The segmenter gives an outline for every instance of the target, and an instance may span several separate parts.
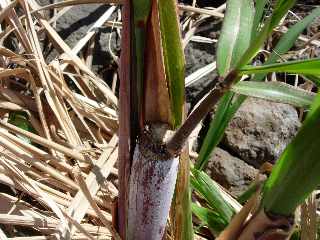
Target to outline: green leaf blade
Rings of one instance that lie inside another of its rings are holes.
[[[223,219],[220,215],[213,211],[207,208],[201,207],[193,203],[192,204],[192,210],[195,215],[206,225],[207,225],[212,232],[216,235],[218,235],[228,224],[228,222]]]
[[[274,27],[276,27],[283,17],[288,11],[291,8],[295,5],[296,1],[297,0],[278,0],[276,3],[271,19],[269,28],[269,32],[271,32],[272,31]]]
[[[176,2],[173,0],[159,0],[158,6],[159,10],[160,25],[162,42],[163,53],[165,68],[169,91],[171,107],[171,111],[173,120],[173,124],[174,128],[178,127],[182,122],[182,115],[184,102],[185,98],[184,93],[184,83],[185,65],[184,54],[181,41],[179,25],[176,8]]]
[[[305,121],[304,122],[297,135],[285,150],[276,164],[270,176],[265,185],[263,192],[263,205],[267,212],[284,215],[287,216],[293,214],[296,208],[320,183],[320,163],[319,159],[320,151],[320,140],[319,136],[320,132],[320,94],[318,94]]]
[[[273,12],[272,16],[267,19],[263,24],[263,26],[260,31],[256,34],[254,38],[252,38],[250,48],[248,48],[241,58],[236,68],[237,69],[241,68],[250,62],[252,59],[257,53],[270,34],[271,34],[274,28],[278,25],[280,21],[283,17],[294,4],[295,4],[296,0],[279,0],[277,2]]]
[[[233,95],[233,93],[229,92],[223,96],[218,105],[218,107],[214,115],[214,117],[210,124],[208,131],[202,144],[197,161],[195,165],[195,169],[201,170],[205,167],[210,158],[212,152],[216,146],[217,146],[221,139],[223,135],[224,131],[227,126],[229,121],[228,120],[226,112],[227,111],[232,99]]]
[[[312,82],[318,87],[320,87],[320,76],[312,75],[304,75],[304,77],[308,80]]]
[[[320,16],[320,7],[319,7],[315,9],[310,13],[310,14],[300,21],[298,22],[294,25],[285,33],[277,44],[271,55],[268,59],[265,64],[269,64],[274,63],[279,59],[279,55],[281,55],[287,52],[294,44],[299,36],[313,21],[316,17]]]
[[[319,7],[315,9],[312,12],[302,20],[298,22],[289,29],[280,39],[270,56],[264,64],[266,65],[275,63],[279,59],[281,55],[286,53],[287,51],[291,49],[302,32],[313,22],[316,17],[320,16],[320,9]],[[253,81],[261,81],[265,78],[266,74],[267,73],[264,73],[260,74],[256,74],[254,77]]]
[[[296,88],[290,85],[280,82],[253,82],[249,81],[243,82],[238,82],[238,83],[232,87],[232,91],[238,94],[246,95],[247,96],[261,98],[266,100],[289,104],[297,107],[308,108],[312,103],[314,99],[315,94],[311,92],[306,91],[300,88]]]
[[[219,39],[217,53],[217,65],[220,76],[225,76],[238,62],[243,53],[249,48],[250,41],[247,40],[250,39],[252,24],[253,24],[254,10],[253,1],[249,0],[228,0],[227,3],[227,8],[221,34]]]
[[[246,66],[239,70],[241,75],[250,74],[263,73],[280,72],[284,72],[296,74],[309,75],[320,75],[320,59],[318,58],[313,58],[315,59],[300,60],[294,61],[290,61],[282,63],[271,64],[259,66]]]
[[[191,183],[194,189],[201,195],[205,198],[211,208],[219,214],[225,221],[229,222],[234,214],[235,212],[234,208],[224,200],[224,199],[220,192],[220,189],[216,182],[211,179],[207,174],[202,171],[199,171],[195,169],[192,169],[192,173],[193,175],[191,178]]]
[[[252,39],[255,39],[257,35],[258,34],[260,29],[259,28],[260,23],[261,25],[261,21],[265,13],[265,8],[268,2],[268,0],[257,0],[255,4],[255,14],[254,16],[252,30],[252,34],[251,32]]]

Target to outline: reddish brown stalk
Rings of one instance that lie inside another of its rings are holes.
[[[195,128],[199,123],[205,116],[215,105],[224,94],[230,89],[233,84],[238,78],[238,72],[234,70],[229,72],[229,73],[223,80],[218,82],[214,89],[213,88],[210,92],[198,106],[187,118],[181,127],[177,130],[173,136],[167,143],[167,149],[171,154],[175,155],[179,154],[189,136]]]
[[[128,201],[128,185],[130,173],[131,161],[131,143],[130,120],[130,116],[131,94],[130,96],[131,80],[130,78],[131,74],[130,62],[131,58],[130,37],[130,29],[131,31],[130,22],[130,9],[131,5],[130,0],[124,0],[122,9],[123,23],[121,46],[122,51],[121,52],[120,78],[119,109],[120,107],[119,120],[119,188],[118,211],[118,230],[122,239],[126,239],[126,228]]]

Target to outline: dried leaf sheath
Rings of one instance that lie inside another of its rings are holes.
[[[117,217],[118,219],[118,230],[121,236],[124,240],[126,237],[126,223],[127,217],[128,195],[128,185],[130,172],[132,152],[131,146],[133,145],[132,141],[133,137],[131,130],[131,121],[132,117],[131,108],[132,110],[131,103],[132,94],[130,90],[132,77],[130,64],[131,60],[132,50],[130,45],[131,41],[131,28],[130,24],[131,12],[130,10],[131,6],[131,0],[124,0],[122,9],[123,25],[121,44],[120,68],[119,75],[120,79],[119,100],[119,153],[118,157],[119,165],[119,184],[118,209]]]
[[[165,232],[166,224],[173,195],[178,169],[178,159],[171,156],[164,147],[163,142],[163,138],[168,132],[165,125],[151,126],[152,130],[144,132],[139,139],[134,152],[132,169],[130,179],[128,222],[127,240],[140,239],[138,240],[148,239],[161,240]]]
[[[251,219],[240,235],[238,239],[241,240],[287,240],[290,235],[291,229],[294,223],[293,217],[275,216],[270,216],[272,215],[267,216],[265,212],[261,210]]]
[[[162,45],[161,40],[161,34],[159,26],[159,22],[158,7],[157,1],[153,1],[151,12],[150,21],[147,37],[147,45],[145,71],[144,90],[145,97],[144,98],[144,122],[159,122],[171,124],[172,120],[170,102],[169,94],[168,89],[168,85],[166,80],[166,76],[164,64]]]

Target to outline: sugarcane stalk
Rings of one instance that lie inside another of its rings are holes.
[[[161,240],[164,235],[170,207],[174,192],[178,169],[179,158],[172,155],[165,148],[164,141],[170,132],[167,125],[163,124],[154,124],[145,128],[138,138],[134,152],[129,185],[129,199],[127,233],[127,240],[142,240],[146,239]]]

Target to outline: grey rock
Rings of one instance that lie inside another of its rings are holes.
[[[292,106],[286,104],[269,102],[264,100],[253,98],[248,98],[243,104],[235,115],[227,128],[223,142],[224,146],[234,154],[253,166],[258,167],[263,163],[267,161],[273,163],[277,160],[287,145],[295,135],[301,124],[300,123],[297,112]]]
[[[57,20],[55,29],[62,39],[66,42],[69,47],[73,48],[77,43],[81,39],[85,36],[92,25],[107,11],[110,6],[106,4],[86,4],[82,5],[78,5],[74,6]],[[110,41],[110,46],[114,54],[119,55],[119,47],[120,39],[116,38],[116,32],[111,33],[111,28],[106,27],[98,28],[94,37],[95,45],[93,52],[92,70],[101,77],[108,82],[112,80],[112,73],[116,70],[116,65],[109,51],[109,43]],[[44,53],[48,62],[56,58],[60,54],[55,50],[49,49],[45,49]],[[40,5],[45,5],[50,2],[47,0],[38,0]],[[114,19],[115,13],[110,19],[110,20]],[[50,13],[48,10],[47,14],[49,17]],[[86,47],[82,50],[86,51]]]
[[[72,47],[83,37],[92,25],[108,8],[106,5],[96,4],[91,4],[87,5],[83,5],[75,6],[61,17],[58,19],[56,29],[61,37],[65,39],[67,44]]]
[[[191,42],[186,46],[185,51],[186,67],[186,76],[188,76],[197,70],[213,62],[214,60],[215,46],[214,44],[200,43]],[[196,104],[204,94],[210,90],[216,81],[215,79],[217,75],[214,71],[208,75],[203,77],[194,84],[190,86],[186,89],[186,93],[187,101],[191,103],[192,105]]]
[[[184,51],[185,55],[186,65],[186,76],[188,76],[192,73],[201,68],[215,61],[215,56],[217,44],[215,43],[204,43],[194,42],[190,41],[187,45]],[[193,106],[211,89],[212,89],[217,81],[218,76],[216,71],[214,71],[209,74],[203,77],[193,84],[186,89],[186,93],[187,101]],[[222,20],[220,19],[211,19],[201,25],[201,31],[196,33],[196,35],[207,37],[213,39],[218,39],[219,37]]]
[[[248,188],[257,175],[259,171],[253,167],[249,165],[240,159],[231,155],[227,152],[220,148],[216,148],[212,154],[212,156],[209,161],[205,171],[208,175],[224,187],[232,193],[233,195],[238,196]],[[261,175],[261,179],[265,178],[264,175]]]

